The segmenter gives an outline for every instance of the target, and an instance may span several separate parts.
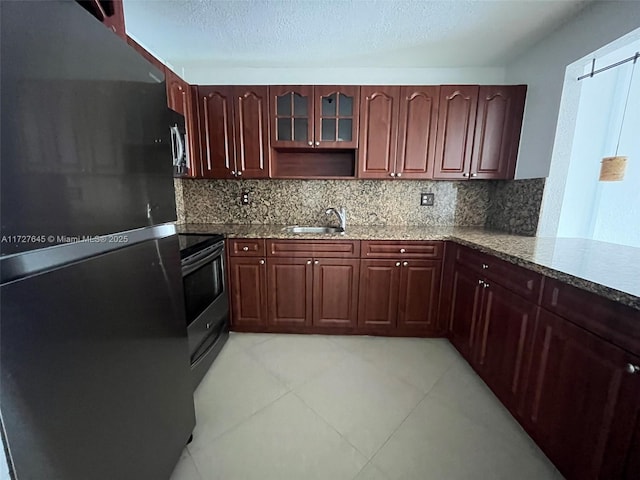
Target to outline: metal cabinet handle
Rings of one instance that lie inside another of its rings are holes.
[[[236,174],[236,171],[231,171],[232,176],[236,176],[237,172]]]
[[[313,146],[313,141],[309,140],[308,143],[309,146]]]
[[[207,330],[211,328],[211,323],[206,323],[206,328]]]
[[[237,176],[241,176],[242,175],[242,171],[238,171],[237,173],[236,171]]]
[[[321,145],[320,144],[320,141],[316,141],[315,144],[317,146]]]
[[[311,259],[310,261],[309,259],[306,263],[309,265],[312,263]]]
[[[388,174],[392,177],[395,177],[396,175],[396,174],[392,172],[393,173]]]
[[[479,285],[483,285],[485,283],[480,279],[479,278],[478,283]]]
[[[246,246],[241,249],[246,252],[250,249],[248,248],[250,247]]]
[[[403,248],[401,248],[400,251],[400,253],[404,253],[407,251]]]
[[[408,266],[409,265],[408,262],[404,261],[406,262],[403,262],[403,266]]]
[[[316,260],[314,262],[315,265],[319,264],[319,262],[320,261]]]
[[[633,374],[640,373],[640,366],[634,365],[630,363],[628,363],[626,367],[626,371],[631,374]]]
[[[471,175],[469,176],[473,177],[477,177],[477,173],[471,173]]]
[[[401,177],[402,174],[400,173],[396,173],[396,177]]]
[[[263,259],[262,258],[259,262],[260,265],[264,265],[265,264],[265,260]]]
[[[488,269],[489,267],[488,265],[483,263],[482,265],[482,269]]]
[[[489,288],[490,286],[488,283],[484,282],[483,287],[485,288]]]
[[[401,262],[396,262],[395,266],[398,267],[402,266],[401,265]]]
[[[467,173],[463,173],[462,176],[464,177],[468,177],[469,174]]]

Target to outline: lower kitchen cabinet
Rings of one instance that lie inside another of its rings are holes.
[[[525,427],[563,474],[570,479],[590,479],[594,478],[621,479],[640,478],[638,454],[640,438],[640,372],[632,367],[640,367],[640,359],[559,317],[541,309],[533,349],[532,369],[527,396]]]
[[[316,259],[300,258],[268,258],[269,309],[268,324],[274,326],[284,325],[295,326],[336,327],[354,327],[356,323],[357,307],[357,296],[359,277],[359,259],[340,259],[320,258]]]
[[[472,362],[472,355],[482,300],[482,283],[477,273],[472,270],[456,263],[453,275],[451,302],[448,325],[449,338],[451,342],[467,361]]]
[[[268,324],[272,326],[310,326],[312,317],[313,268],[312,260],[303,258],[267,258],[268,276],[267,275],[268,288]]]
[[[266,263],[264,258],[237,258],[231,257],[229,261],[232,322],[232,326],[265,326],[267,322],[267,294]]]
[[[314,260],[313,265],[313,315],[312,322],[313,326],[337,327],[347,327],[351,328],[356,327],[360,260],[356,259],[327,259],[323,258]]]
[[[537,308],[535,304],[492,282],[483,281],[482,306],[478,323],[478,337],[473,363],[477,371],[505,405],[514,412],[521,412],[526,381],[525,375],[528,370],[533,332]]]
[[[378,327],[393,328],[402,334],[435,332],[437,328],[437,306],[440,288],[441,262],[424,260],[404,260],[364,259],[361,264],[358,327]]]

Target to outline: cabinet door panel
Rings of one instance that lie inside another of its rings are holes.
[[[398,149],[396,163],[396,172],[407,178],[432,178],[435,158],[436,135],[440,86],[427,86],[425,87],[402,87],[399,106]]]
[[[427,330],[434,332],[437,330],[437,311],[440,288],[441,262],[433,261],[420,261],[410,260],[402,263],[399,296],[398,323],[399,328]]]
[[[358,321],[358,326],[375,326],[396,327],[398,301],[398,293],[400,277],[400,262],[393,260],[362,260],[361,264]]]
[[[513,178],[515,170],[526,91],[526,85],[516,86],[481,86],[479,92],[477,118],[471,166],[471,173],[476,175],[476,178],[493,179],[502,179]]]
[[[357,148],[358,144],[359,97],[360,91],[360,86],[314,86],[314,104],[315,146],[321,148]]]
[[[478,92],[479,86],[456,86],[442,85],[440,92],[438,126],[436,149],[436,158],[434,172],[434,179],[465,179],[469,177],[469,172],[472,155],[473,137],[475,126]]]
[[[266,325],[267,313],[266,282],[266,265],[260,262],[260,258],[237,258],[231,257],[229,262],[230,268],[230,284],[232,304],[232,326],[238,326],[251,325],[262,326]]]
[[[207,178],[233,178],[232,173],[234,166],[235,152],[233,134],[233,123],[232,102],[233,94],[232,87],[198,86],[198,115],[200,124],[201,160],[200,176]]]
[[[484,293],[484,301],[479,329],[479,338],[475,360],[476,368],[486,383],[490,385],[496,394],[505,405],[521,413],[524,396],[525,380],[531,349],[531,344],[537,306],[533,303],[525,300],[496,284],[491,283]]]
[[[308,148],[313,146],[313,120],[314,116],[313,91],[313,86],[308,85],[304,86],[269,86],[269,114],[271,138],[271,146],[278,148]]]
[[[362,86],[361,91],[360,128],[358,158],[358,177],[363,178],[389,178],[395,167],[397,134],[398,104],[400,87],[382,87]]]
[[[313,267],[313,326],[355,327],[357,318],[357,308],[360,260],[336,259],[319,259]]]
[[[268,141],[268,109],[267,105],[268,95],[268,86],[252,86],[250,87],[234,87],[234,109],[236,158],[235,167],[243,178],[269,178],[269,163],[270,151]]]
[[[268,307],[269,313],[268,320],[270,325],[293,325],[310,326],[312,318],[312,284],[313,278],[311,260],[302,258],[280,259],[269,258],[267,262],[268,270],[268,282],[269,290]]]
[[[533,349],[532,369],[527,396],[526,424],[534,437],[563,474],[568,478],[597,478],[605,462],[606,444],[616,439],[607,439],[613,427],[622,425],[624,429],[630,430],[634,429],[633,418],[621,422],[615,417],[622,402],[635,402],[635,412],[637,416],[639,398],[629,398],[622,394],[629,382],[638,382],[638,375],[626,373],[626,366],[638,359],[565,320],[541,309]],[[627,439],[626,444],[618,447],[618,451],[627,451],[632,435],[618,430],[616,437]]]
[[[466,268],[459,265],[456,265],[453,275],[453,283],[452,304],[451,308],[448,328],[451,342],[470,363],[472,362],[472,353],[477,330],[477,326],[482,300],[482,289],[480,284],[478,275]]]

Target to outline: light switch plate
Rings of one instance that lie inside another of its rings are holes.
[[[421,193],[420,201],[420,205],[423,206],[434,206],[434,193]]]

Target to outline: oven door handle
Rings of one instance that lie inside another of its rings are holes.
[[[223,254],[224,250],[224,243],[222,242],[206,249],[199,253],[195,254],[182,263],[182,273],[183,277],[189,274]]]

